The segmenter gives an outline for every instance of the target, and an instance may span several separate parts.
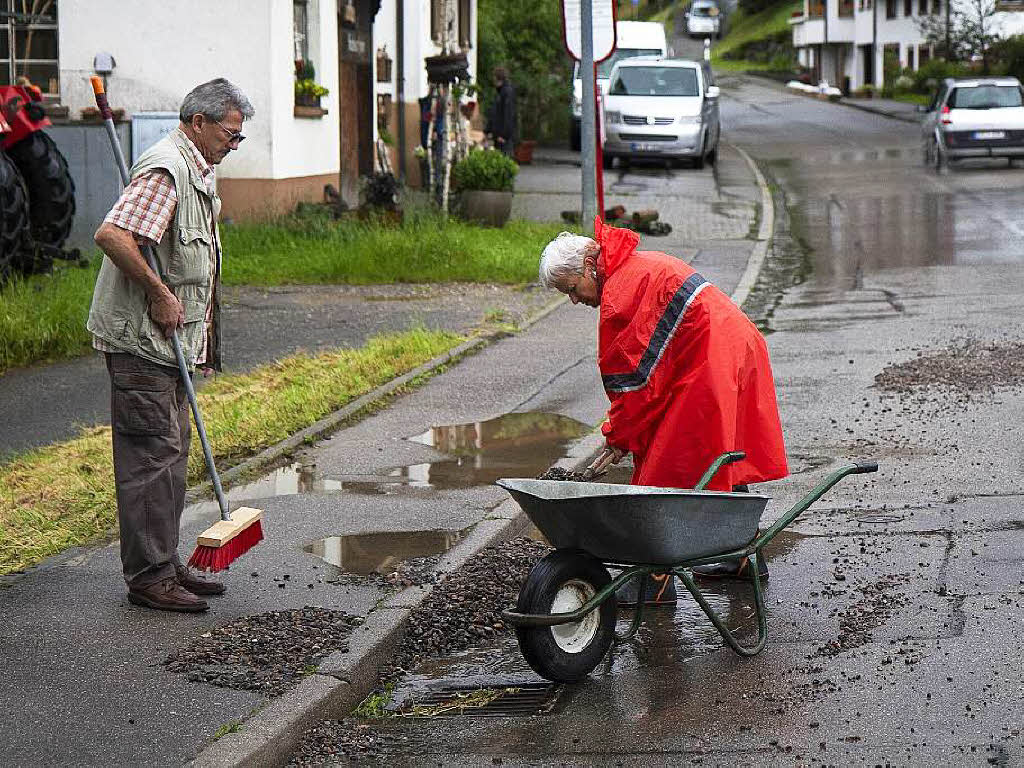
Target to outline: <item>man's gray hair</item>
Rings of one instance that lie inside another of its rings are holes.
[[[563,231],[543,249],[539,267],[540,282],[547,288],[556,287],[556,283],[574,275],[583,273],[585,256],[597,257],[600,253],[600,245],[591,238]]]
[[[243,92],[236,86],[225,78],[218,78],[197,86],[185,96],[180,108],[179,117],[182,123],[190,123],[193,115],[202,114],[216,121],[222,121],[230,110],[238,110],[244,119],[250,119],[255,113],[253,106]]]

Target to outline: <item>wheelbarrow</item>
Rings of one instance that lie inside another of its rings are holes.
[[[742,656],[754,656],[762,651],[768,638],[762,584],[757,567],[763,549],[774,537],[846,475],[878,471],[877,462],[857,462],[833,471],[767,530],[758,533],[759,518],[771,497],[758,494],[703,490],[721,467],[746,457],[739,451],[719,455],[692,490],[614,484],[526,479],[500,479],[496,483],[507,490],[556,550],[534,565],[520,591],[515,611],[506,611],[503,618],[515,627],[520,650],[528,663],[540,675],[555,682],[576,682],[594,670],[613,643],[632,639],[641,623],[644,603],[643,587],[649,575],[676,575],[731,648]],[[701,565],[742,560],[749,557],[759,634],[754,644],[741,644],[698,589],[688,569]],[[639,579],[639,596],[632,622],[625,634],[617,634],[617,590],[632,579]],[[613,580],[605,566],[623,569]]]

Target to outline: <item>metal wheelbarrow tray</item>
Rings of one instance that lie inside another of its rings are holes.
[[[515,626],[520,649],[532,668],[547,679],[574,683],[594,669],[612,644],[632,638],[640,625],[644,604],[643,585],[648,575],[676,575],[733,650],[746,657],[758,654],[765,646],[767,635],[763,590],[757,566],[763,547],[828,490],[846,475],[878,471],[877,462],[863,462],[847,465],[831,473],[765,531],[758,533],[759,519],[770,498],[757,494],[703,491],[720,467],[744,458],[742,451],[719,455],[692,490],[528,479],[501,479],[496,484],[507,489],[556,550],[533,566],[521,589],[515,611],[505,611],[505,619]],[[740,643],[702,595],[688,569],[695,566],[749,559],[758,625],[758,638],[751,646]],[[616,591],[633,578],[639,579],[640,593],[631,626],[624,635],[615,634],[617,615]],[[605,565],[621,565],[625,570],[612,580]]]

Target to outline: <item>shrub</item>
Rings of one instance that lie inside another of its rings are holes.
[[[461,191],[477,190],[498,191],[511,191],[518,167],[514,160],[503,153],[493,149],[477,149],[471,151],[466,157],[452,167],[452,179],[456,188]]]
[[[949,62],[942,59],[932,59],[922,64],[917,71],[911,74],[914,82],[913,87],[914,92],[925,95],[929,95],[935,90],[942,79],[949,77],[959,77],[967,74],[967,68],[962,64],[955,62]]]
[[[992,57],[995,61],[996,67],[1001,73],[1013,76],[1024,81],[1024,35],[1015,35],[995,43],[991,49]]]

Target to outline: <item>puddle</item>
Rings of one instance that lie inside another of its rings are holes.
[[[503,477],[533,477],[546,470],[565,454],[570,444],[591,431],[589,426],[569,417],[557,414],[539,413],[511,413],[486,421],[434,427],[409,439],[414,442],[431,447],[451,457],[431,462],[412,465],[394,470],[389,475],[411,486],[428,486],[439,489],[460,489],[488,485]]]
[[[364,576],[391,573],[402,562],[410,559],[443,554],[453,547],[463,536],[463,531],[415,531],[411,532],[389,532],[327,537],[304,547],[305,551],[346,572]]]

